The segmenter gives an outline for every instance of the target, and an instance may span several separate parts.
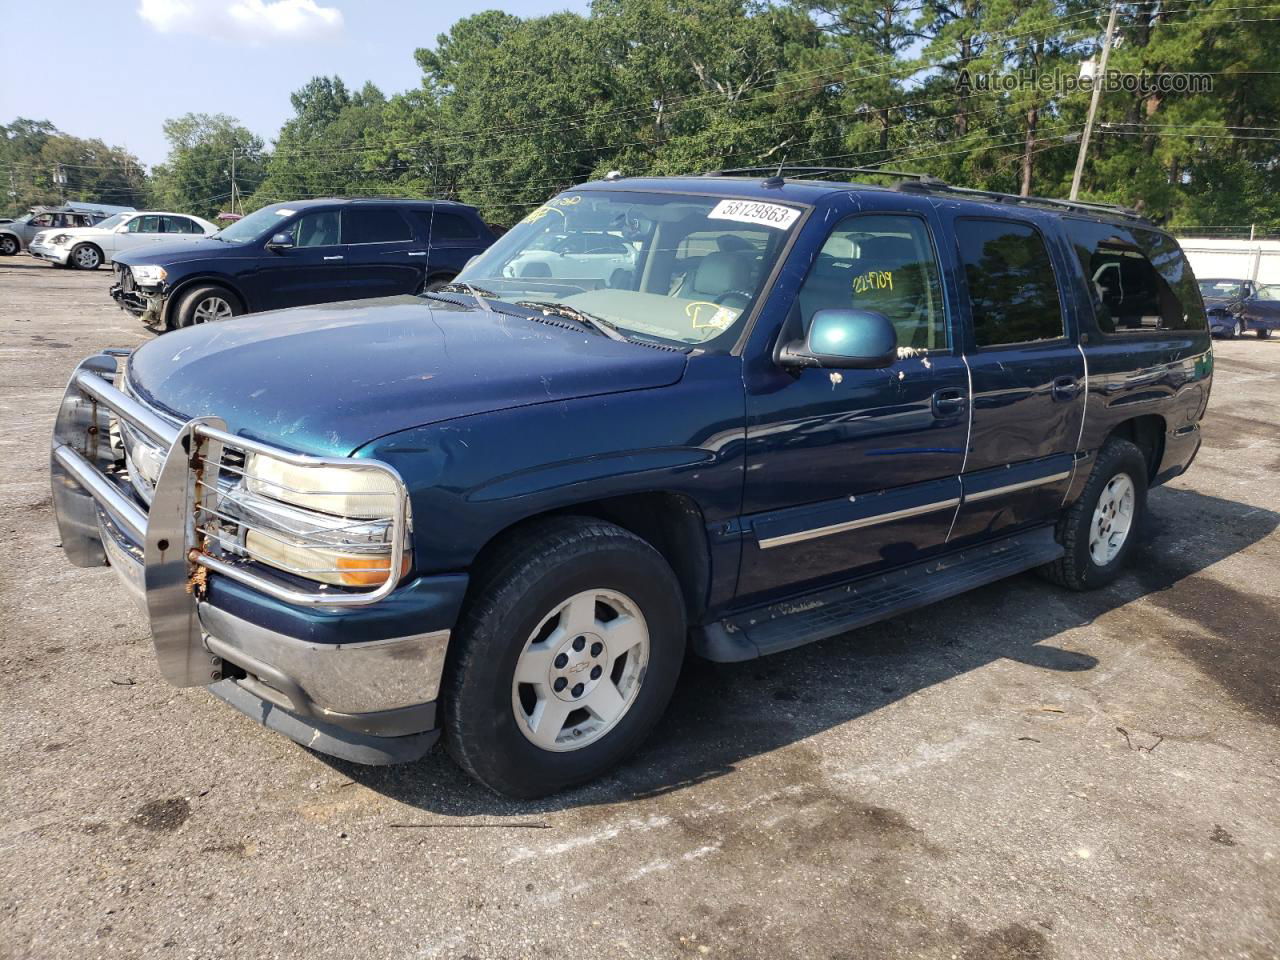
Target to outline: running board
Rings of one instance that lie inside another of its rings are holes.
[[[1054,538],[1052,526],[1041,528],[871,577],[750,610],[695,629],[693,636],[694,651],[708,659],[721,662],[743,661],[804,645],[913,610],[1056,560],[1065,552]]]

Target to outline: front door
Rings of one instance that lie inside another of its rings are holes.
[[[915,561],[943,547],[957,509],[968,426],[968,376],[948,320],[931,228],[921,215],[895,214],[854,214],[835,224],[800,287],[780,339],[801,338],[816,310],[857,308],[882,312],[893,322],[898,334],[899,360],[883,369],[786,369],[772,362],[747,362],[747,458],[743,514],[743,549],[738,592],[740,598],[766,600],[769,595]]]
[[[258,268],[247,281],[252,310],[257,311],[330,302],[348,298],[345,293],[348,276],[346,248],[341,241],[341,210],[334,208],[306,211],[282,230],[292,235],[294,245],[290,248],[264,251]]]
[[[1055,261],[1041,232],[1031,221],[960,217],[952,221],[966,293],[961,302],[967,306],[967,360],[972,380],[972,430],[962,478],[963,500],[950,541],[956,546],[1052,519],[1060,512],[1070,480],[1086,402],[1084,358],[1063,318],[1067,292],[1059,283],[1063,265]]]

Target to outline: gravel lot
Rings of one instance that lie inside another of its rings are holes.
[[[65,381],[77,360],[103,346],[136,344],[147,334],[106,297],[110,274],[60,271],[23,256],[0,260],[0,769],[0,957],[313,958],[516,957],[948,958],[952,959],[1280,957],[1280,606],[1280,428],[1280,340],[1222,342],[1204,447],[1190,474],[1153,493],[1144,546],[1135,569],[1109,590],[1074,596],[1027,575],[879,626],[751,664],[689,666],[668,719],[638,760],[593,787],[532,805],[501,801],[465,779],[441,752],[412,767],[367,770],[313,754],[259,727],[201,690],[173,690],[158,677],[145,628],[109,572],[72,568],[57,549],[47,481],[48,433]]]

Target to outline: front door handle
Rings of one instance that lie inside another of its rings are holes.
[[[407,255],[414,257],[423,257],[427,256],[427,251],[410,251]]]
[[[334,255],[332,256],[324,256],[323,259],[325,261],[337,261],[345,259],[342,255]]]
[[[1062,400],[1073,400],[1078,394],[1080,386],[1078,378],[1070,376],[1061,376],[1054,379],[1052,385],[1052,393],[1055,399]]]
[[[961,388],[945,388],[934,392],[931,404],[934,417],[941,419],[949,418],[963,413],[966,408],[968,398],[965,390]]]

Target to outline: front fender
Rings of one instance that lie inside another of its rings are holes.
[[[456,419],[393,434],[362,447],[355,455],[376,458],[394,466],[406,482],[412,503],[415,568],[421,573],[467,569],[481,549],[502,531],[530,517],[597,500],[659,491],[687,496],[697,504],[709,528],[721,527],[740,513],[744,462],[744,402],[739,358],[727,356],[691,357],[686,377],[672,386],[521,407]]]

